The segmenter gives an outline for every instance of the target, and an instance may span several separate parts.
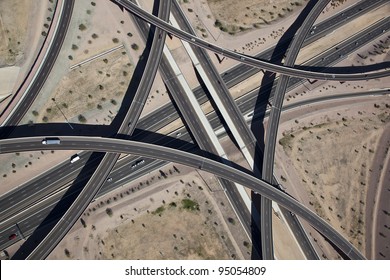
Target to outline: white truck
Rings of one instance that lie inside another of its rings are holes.
[[[46,138],[42,140],[42,144],[46,145],[59,144],[60,144],[60,139],[58,138]]]

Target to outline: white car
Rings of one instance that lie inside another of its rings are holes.
[[[80,160],[80,156],[77,154],[76,154],[72,156],[70,162],[71,163],[73,163],[79,160]]]

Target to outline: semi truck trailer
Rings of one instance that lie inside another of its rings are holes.
[[[60,144],[60,139],[58,138],[46,138],[42,140],[42,144],[47,145]]]

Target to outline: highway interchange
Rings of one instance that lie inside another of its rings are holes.
[[[178,163],[209,172],[225,179],[239,183],[261,194],[274,201],[305,219],[331,241],[351,259],[364,259],[364,256],[347,240],[316,214],[293,198],[269,184],[254,177],[252,174],[235,164],[231,163],[235,168],[212,159],[202,156],[156,145],[126,140],[106,138],[59,136],[61,143],[55,147],[41,144],[42,137],[30,137],[0,140],[1,153],[10,153],[28,151],[35,151],[55,149],[86,150],[101,151],[111,153],[124,153],[149,157]],[[90,198],[96,195],[97,189],[89,188],[84,188],[71,207],[56,226],[45,238],[31,254],[25,257],[33,259],[40,256],[47,256],[47,251],[51,252],[53,246],[55,246],[58,238],[62,238],[68,231],[69,224],[73,225],[78,219],[90,203]]]
[[[115,155],[109,153],[104,157],[111,157],[111,159],[103,158],[101,165],[97,168],[92,178],[84,189],[78,197],[74,204],[77,207],[70,208],[66,214],[72,218],[66,218],[66,226],[68,230],[73,223],[73,219],[75,222],[81,214],[83,210],[87,207],[89,203],[93,198],[99,191],[102,184],[106,182],[107,177],[115,163],[117,158],[115,160]],[[301,72],[301,70],[293,68],[289,69],[268,63],[264,64],[255,65],[258,67],[260,65],[265,69],[280,72],[280,73],[294,75],[304,77],[309,77],[326,79],[345,80],[366,79],[374,77],[383,76],[387,75],[387,70],[381,72],[375,73],[348,74],[330,73],[325,74],[306,71]],[[124,118],[120,129],[118,130],[118,134],[122,134],[124,135],[129,134],[131,135],[135,128],[143,105],[145,101],[147,94],[144,94],[143,97],[139,97],[136,93],[134,100],[131,104],[130,110],[128,110],[129,114]],[[47,247],[43,247],[43,253],[38,253],[39,249],[29,256],[29,258],[41,258],[46,256],[52,249],[55,245],[56,241],[60,240],[66,233],[68,231],[61,228],[60,229],[61,225],[57,225],[58,229],[56,233],[61,232],[62,236],[60,235],[54,238],[49,235],[43,243],[51,245],[44,245]],[[346,241],[340,236],[333,237],[329,238],[331,240],[348,256],[352,258],[362,258],[363,256]],[[379,23],[375,26],[371,27],[373,31],[367,32],[363,35],[359,35],[359,40],[365,40],[368,42],[383,32],[383,30],[388,30],[389,26],[389,22],[388,18]],[[162,48],[164,39],[160,40],[161,34],[165,37],[165,35],[163,31],[157,28],[157,32],[154,33],[154,38],[152,43],[152,47],[149,55],[154,58],[147,61],[160,61],[154,57],[161,55]],[[194,131],[201,131],[199,135],[208,134],[200,128],[195,128],[196,122],[194,124],[189,126],[191,131],[195,137],[195,141],[202,149],[206,150],[210,150],[213,152],[211,147],[209,147],[209,141],[201,139],[207,139],[205,138],[199,137],[197,133],[194,133]],[[275,199],[273,195],[269,194],[264,194],[264,190],[261,190],[257,187],[253,187],[256,191],[265,195],[266,197],[274,200],[280,203],[288,209],[296,213],[300,216],[305,216],[300,214],[306,213],[307,209],[303,208],[304,209],[296,210],[300,207],[295,208],[290,205],[285,205],[282,199]],[[158,63],[148,63],[151,65],[145,67],[145,74],[141,77],[154,77],[156,72]],[[329,53],[329,59],[325,55],[325,59],[319,58],[317,65],[323,63],[326,65],[325,61],[330,64],[335,62],[340,58],[339,54],[335,54]],[[159,158],[165,161],[174,161],[179,162],[185,164],[179,160],[172,160],[172,157],[166,158],[162,157],[162,155],[158,156],[148,154],[145,150],[145,153],[141,153],[132,151],[131,152],[127,151],[127,153],[134,154],[138,154],[141,156],[145,156],[153,158]],[[283,93],[276,95],[280,98],[276,98],[278,104],[284,100],[278,96],[284,95],[287,86],[292,87],[291,82],[294,79],[290,79],[290,83],[288,83],[288,78],[283,84],[283,86],[279,86],[280,83],[278,83],[278,87],[283,87],[285,88],[279,91]],[[119,148],[109,147],[104,146],[104,149],[96,147],[95,146],[96,150],[101,151],[115,153],[125,152],[125,146],[122,151]],[[299,40],[295,40],[294,42],[298,41],[302,44],[306,34],[310,31],[312,22],[304,26],[307,28],[300,30],[302,34]],[[140,92],[148,93],[151,85],[154,79],[149,79],[148,83],[139,82],[142,86]],[[353,46],[354,44],[346,42],[341,48],[346,53],[350,52],[354,50]],[[323,224],[324,228],[319,227],[318,221],[316,221],[317,225],[312,225],[321,231],[322,231],[324,235],[331,230],[324,225]],[[86,147],[84,141],[80,140],[80,147],[76,147],[76,149],[85,150],[94,150]],[[207,166],[202,168],[212,172],[215,174],[222,174],[218,168],[223,168],[219,166],[215,171],[213,167],[209,170]],[[164,27],[172,34],[181,33],[177,30],[173,30],[173,28],[162,25]],[[161,7],[161,11],[165,11],[165,17],[167,16],[170,8],[168,4],[164,7]],[[217,117],[216,119],[214,114],[214,124],[212,121],[211,123],[214,128],[220,125]],[[142,139],[142,133],[138,133],[136,129],[134,135],[133,133],[133,138],[137,138]],[[187,39],[187,42],[194,43],[191,38],[184,34],[182,39]],[[227,75],[223,75],[223,79],[227,81],[227,85],[232,82],[228,78],[228,73]],[[123,6],[130,7],[131,3],[120,1],[116,1],[125,5]],[[255,186],[252,184],[247,185],[249,179],[247,178],[239,183],[245,182],[248,187]],[[184,102],[181,108],[181,111],[187,111],[185,106],[188,102]],[[6,152],[7,150],[3,148],[9,146],[3,144],[1,147],[1,152]],[[313,222],[314,217],[310,216],[315,214],[309,213],[310,218],[306,217],[308,220]],[[210,48],[209,44],[208,46],[198,43],[198,39],[197,37],[196,42],[199,47],[199,44],[203,47]],[[242,109],[242,106],[239,106],[241,112],[247,112],[251,109]],[[173,85],[175,86],[171,86],[171,92],[175,92],[177,85]],[[271,126],[277,130],[277,128],[279,117],[277,117],[275,126]],[[31,150],[35,150],[37,148],[36,145],[30,145]],[[160,114],[156,111],[155,115],[158,118],[162,119]],[[26,148],[24,147],[19,147],[15,146],[14,148],[15,150]],[[142,13],[145,17],[149,16],[146,12],[142,11]],[[11,146],[13,146],[12,141],[19,141],[16,139],[10,139],[11,143]],[[162,61],[159,67],[164,67],[164,61]],[[63,149],[67,147],[66,145],[61,145],[60,149]],[[249,100],[251,93],[246,96],[246,100]],[[256,97],[256,93],[252,93],[252,99]],[[245,61],[250,61],[251,58],[245,57]],[[276,119],[272,117],[273,111],[271,110],[271,120]],[[155,166],[163,163],[160,162],[155,162]],[[366,7],[369,7],[370,1],[367,1]],[[163,13],[158,16],[163,19],[164,19]],[[18,121],[14,120],[13,125],[17,124]],[[16,207],[14,213],[20,210]],[[213,50],[220,53],[220,50],[214,49]],[[193,149],[194,149],[194,145],[188,145]],[[267,162],[272,165],[273,160]],[[188,141],[192,143],[191,138],[188,138]],[[170,1],[165,1],[162,3],[170,3]],[[229,73],[229,74],[233,76],[233,74],[230,74],[232,71],[234,74],[234,69]],[[151,129],[152,126],[149,125],[147,129]],[[237,55],[234,55],[233,58],[237,59]],[[276,106],[277,108],[281,109],[281,103],[280,106]],[[191,119],[191,114],[187,118],[187,119]],[[48,188],[47,193],[52,192]],[[36,90],[37,94],[39,91],[39,87]],[[162,72],[169,73],[163,69]],[[285,76],[281,75],[283,81]],[[138,123],[141,127],[142,121]],[[104,172],[99,172],[99,170],[104,170]],[[69,180],[73,176],[68,176]],[[87,197],[82,197],[85,193]],[[195,89],[195,95],[200,96],[197,94]],[[239,61],[243,59],[238,57]],[[248,105],[251,102],[246,101]],[[153,124],[162,124],[156,122]],[[283,193],[277,190],[275,192]],[[249,176],[247,173],[244,177]],[[323,3],[327,1],[325,1],[319,1]],[[253,109],[253,101],[251,105]],[[165,117],[168,113],[164,113]],[[131,123],[130,127],[129,127],[128,123]],[[34,139],[35,143],[38,139]],[[95,142],[99,142],[98,138]],[[273,156],[273,152],[269,153]],[[42,193],[42,195],[46,195],[46,193]],[[316,65],[312,60],[313,65]],[[44,148],[41,145],[40,149]],[[191,159],[195,162],[197,160]],[[272,176],[272,171],[270,172],[271,176]],[[87,188],[88,185],[92,187]],[[23,208],[27,206],[24,204]],[[4,208],[8,210],[7,206]],[[380,4],[379,1],[375,2]],[[157,22],[161,25],[160,21]],[[224,178],[227,179],[233,179],[231,178]],[[297,82],[295,79],[295,85]],[[174,115],[173,118],[177,118]],[[151,120],[150,123],[154,123]],[[109,141],[109,139],[103,139]],[[132,162],[135,160],[132,158]],[[292,58],[293,61],[296,59]],[[175,113],[169,113],[172,114],[177,114]],[[266,147],[266,152],[267,150],[267,144]],[[4,214],[3,210],[1,213]],[[275,66],[277,68],[272,68]],[[270,100],[272,101],[272,97]],[[240,105],[244,103],[240,103]],[[271,149],[271,151],[275,148]],[[347,243],[349,244],[347,247]],[[202,164],[198,165],[201,166]],[[377,32],[377,34],[374,33]],[[293,57],[293,55],[290,56]],[[245,76],[245,70],[244,73]],[[271,108],[274,109],[274,107]],[[114,150],[118,149],[120,150]],[[28,195],[25,196],[28,197]]]

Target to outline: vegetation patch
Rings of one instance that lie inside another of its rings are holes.
[[[288,147],[291,147],[291,144],[293,140],[294,136],[293,134],[289,134],[285,136],[279,140],[279,144],[284,148],[285,151]]]
[[[163,213],[165,209],[165,207],[163,206],[158,207],[155,211],[152,212],[153,215],[159,215]]]
[[[183,209],[187,210],[192,211],[198,210],[199,212],[199,204],[195,201],[188,199],[184,199],[181,201]]]

